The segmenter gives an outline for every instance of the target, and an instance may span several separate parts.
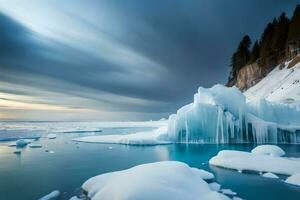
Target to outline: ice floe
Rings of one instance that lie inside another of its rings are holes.
[[[42,144],[33,142],[34,143],[30,143],[28,146],[31,148],[41,148],[42,146]]]
[[[291,175],[298,173],[300,173],[300,160],[291,159],[284,157],[276,157],[268,155],[262,154],[257,154],[248,152],[229,150],[224,150],[219,152],[216,156],[210,159],[209,162],[212,165],[233,169],[240,170],[247,170],[261,172],[270,172],[278,174]]]
[[[140,165],[134,167],[126,170],[108,173],[96,176],[88,180],[83,184],[82,188],[88,193],[88,197],[92,200],[109,200],[113,199],[132,200],[183,200],[187,199],[192,200],[228,200],[229,197],[213,190],[209,184],[203,179],[212,178],[213,174],[196,168],[192,168],[183,163],[175,161],[162,161],[164,162],[159,162]]]
[[[279,178],[276,174],[268,172],[261,175],[266,178],[271,178],[278,179]]]
[[[58,136],[56,135],[57,134],[51,133],[47,135],[47,138],[50,139],[54,139]]]
[[[274,156],[280,157],[285,155],[285,152],[279,147],[275,145],[262,145],[258,146],[251,151],[252,153],[257,154],[262,154]]]
[[[58,199],[59,195],[60,197],[60,192],[61,191],[55,190],[50,193],[39,199],[40,200],[54,200]]]
[[[300,186],[300,173],[296,174],[295,174],[289,177],[285,180],[286,183],[298,186]]]
[[[96,143],[106,143],[110,144],[115,143],[121,144],[140,145],[152,145],[163,144],[167,144],[171,143],[170,141],[166,141],[162,139],[163,133],[167,132],[166,131],[166,126],[164,126],[157,129],[153,131],[138,132],[138,133],[119,135],[107,135],[89,136],[72,139],[75,141],[83,142]]]

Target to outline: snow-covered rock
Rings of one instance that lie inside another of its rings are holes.
[[[226,200],[230,199],[224,195],[213,190],[210,187],[203,179],[210,178],[214,176],[208,172],[196,168],[192,168],[183,163],[175,161],[162,161],[164,162],[159,162],[140,165],[134,167],[126,170],[108,173],[93,177],[88,180],[83,184],[82,188],[89,193],[88,195],[91,200],[110,200],[114,199],[131,200],[183,200],[187,199],[192,200],[220,200],[218,199]]]
[[[47,138],[50,139],[54,139],[58,136],[56,135],[57,134],[51,133],[47,135]]]
[[[54,200],[58,199],[59,195],[60,197],[60,192],[61,191],[55,190],[50,193],[39,199],[40,200]]]
[[[285,152],[279,147],[275,145],[261,145],[256,147],[251,151],[251,152],[255,154],[262,154],[274,156],[280,157],[285,155]]]
[[[287,178],[285,182],[289,184],[300,186],[300,173],[296,174],[295,174]]]
[[[210,159],[209,162],[212,165],[233,169],[240,170],[248,170],[260,172],[270,172],[278,174],[292,175],[300,172],[300,162],[297,160],[292,160],[287,158],[281,157],[276,157],[268,155],[260,154],[256,154],[247,152],[230,150],[224,150],[219,152],[216,156]]]
[[[279,178],[276,174],[268,172],[266,174],[265,172],[262,176],[266,178],[270,178],[277,179]]]

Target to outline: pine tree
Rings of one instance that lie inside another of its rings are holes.
[[[300,5],[297,5],[294,11],[294,13],[291,19],[291,20],[289,28],[288,37],[288,41],[298,40],[300,37]]]
[[[259,41],[256,41],[253,46],[250,54],[250,58],[249,63],[253,63],[257,61],[259,57],[260,51],[260,46],[258,42]]]
[[[285,52],[287,37],[288,36],[289,24],[290,23],[288,18],[287,18],[285,13],[282,13],[278,19],[278,23],[276,25],[275,23],[274,31],[274,35],[273,35],[271,47],[276,64],[278,64],[278,61],[281,59],[285,56]]]
[[[261,37],[260,43],[261,45],[259,60],[259,65],[263,68],[269,68],[272,64],[272,52],[273,54],[272,45],[272,41],[273,39],[275,26],[277,26],[277,19],[275,18],[272,23],[269,23],[263,33]]]
[[[232,55],[231,60],[231,70],[230,74],[229,81],[235,79],[240,69],[248,63],[250,59],[250,51],[249,49],[251,44],[251,40],[249,36],[247,35],[243,37],[243,38],[239,44],[239,45],[235,53]]]

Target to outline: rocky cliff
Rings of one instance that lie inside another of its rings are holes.
[[[243,68],[242,67],[238,73],[235,85],[241,90],[244,91],[257,83],[264,77],[265,77],[266,73],[267,72],[263,71],[261,67],[259,67],[257,63],[253,63],[245,66]]]

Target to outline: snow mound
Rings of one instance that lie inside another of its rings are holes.
[[[300,173],[296,174],[295,174],[287,178],[285,182],[289,184],[296,185],[296,186],[300,186]]]
[[[47,137],[49,139],[54,139],[58,136],[56,134],[52,133],[50,134],[48,134]]]
[[[59,195],[60,197],[60,192],[61,191],[55,190],[50,193],[39,199],[40,200],[54,200],[58,199]]]
[[[266,174],[265,172],[262,176],[266,178],[271,178],[278,179],[279,178],[276,174],[268,172]]]
[[[282,157],[276,157],[268,155],[260,154],[256,154],[247,152],[230,150],[224,150],[219,152],[216,156],[210,159],[209,162],[212,165],[231,169],[242,170],[248,170],[260,172],[270,172],[278,174],[292,175],[300,172],[300,161],[290,159]]]
[[[279,147],[275,145],[262,145],[255,147],[251,152],[251,153],[258,154],[262,154],[274,156],[279,157],[281,157],[285,155],[285,152]]]
[[[140,132],[131,134],[121,135],[105,135],[91,136],[76,138],[72,140],[80,142],[99,143],[105,143],[110,144],[115,143],[119,144],[136,145],[152,145],[165,144],[169,144],[172,142],[168,141],[164,141],[162,138],[166,132],[166,126],[164,126],[159,128],[152,131]]]
[[[126,170],[103,174],[91,178],[84,183],[82,187],[88,193],[88,197],[92,200],[110,200],[114,199],[131,200],[182,200],[186,199],[193,200],[228,200],[229,198],[222,194],[212,190],[209,186],[203,179],[213,177],[213,175],[208,172],[196,168],[192,168],[183,163],[175,161],[162,161],[164,162],[159,162],[140,165],[134,167]],[[207,177],[208,173],[211,176]]]

